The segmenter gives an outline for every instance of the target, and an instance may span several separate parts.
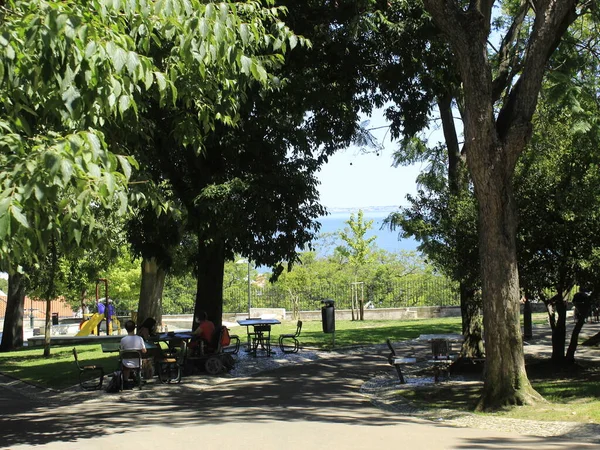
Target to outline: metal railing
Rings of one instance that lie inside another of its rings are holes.
[[[284,308],[289,311],[315,310],[321,307],[320,301],[324,299],[333,299],[337,309],[350,309],[353,296],[363,300],[364,305],[371,305],[375,308],[394,308],[428,306],[459,306],[460,302],[457,285],[442,278],[432,278],[424,280],[408,281],[392,283],[363,283],[360,289],[353,290],[352,284],[336,284],[332,283],[310,286],[293,290],[274,285],[268,285],[263,288],[252,286],[250,290],[250,302],[253,308]],[[225,289],[223,293],[223,313],[243,312],[248,310],[248,287],[231,287]],[[193,313],[195,292],[189,292],[189,302],[181,298],[174,302],[164,299],[163,305],[165,314],[178,314]]]

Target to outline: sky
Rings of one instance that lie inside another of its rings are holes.
[[[318,174],[320,182],[319,190],[321,203],[328,208],[354,208],[372,206],[395,206],[406,205],[406,195],[416,193],[416,184],[415,180],[421,169],[421,165],[392,167],[392,156],[397,144],[391,142],[386,128],[371,131],[373,135],[384,145],[384,149],[378,155],[374,153],[361,154],[358,148],[352,147],[334,154]],[[386,125],[383,113],[380,109],[374,113],[367,128],[374,128]]]

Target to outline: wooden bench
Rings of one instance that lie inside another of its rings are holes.
[[[405,384],[406,382],[402,370],[402,366],[416,363],[416,358],[412,357],[399,357],[396,352],[389,338],[386,342],[391,352],[388,357],[388,361],[390,365],[394,366],[397,372],[400,384]]]

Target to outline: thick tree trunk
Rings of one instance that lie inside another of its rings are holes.
[[[479,207],[480,252],[486,349],[486,374],[483,394],[478,409],[494,409],[505,405],[528,403],[542,398],[532,388],[526,376],[519,319],[520,301],[515,243],[516,237],[516,215],[512,189],[512,176],[518,159],[531,135],[531,123],[548,60],[560,42],[562,36],[577,16],[575,0],[523,3],[526,10],[516,15],[514,23],[517,31],[529,7],[535,8],[535,22],[529,37],[525,63],[518,81],[510,84],[508,76],[494,86],[492,81],[493,71],[488,58],[488,46],[494,2],[457,2],[433,0],[423,0],[424,6],[455,54],[463,85],[465,111],[464,124],[467,161],[472,176]],[[502,42],[501,54],[512,55],[515,33]],[[507,94],[496,117],[497,102],[503,93]]]
[[[554,328],[552,330],[552,353],[551,360],[556,363],[561,364],[564,362],[565,355],[566,327],[566,317],[567,303],[563,293],[558,293],[554,305],[555,311],[557,316]]]
[[[580,315],[573,329],[569,345],[567,350],[566,357],[566,362],[572,364],[575,362],[575,355],[578,344],[579,335],[582,328],[584,324],[586,319],[585,315]]]
[[[506,165],[499,162],[489,164],[478,159],[471,167],[477,181],[476,186],[479,208],[479,216],[480,250],[486,358],[486,374],[482,396],[478,406],[478,410],[492,410],[511,405],[529,404],[542,399],[531,386],[525,370],[524,356],[520,324],[520,296],[517,267],[516,246],[516,213],[509,173],[513,170],[506,170]],[[497,149],[498,153],[490,149],[478,149],[477,156],[486,155],[501,154],[503,149]]]
[[[162,322],[162,297],[166,275],[166,272],[157,261],[155,257],[143,259],[141,265],[142,276],[137,318],[137,326],[141,325],[146,318],[154,318],[159,327]]]
[[[47,298],[46,302],[45,321],[44,346],[44,350],[43,354],[45,358],[50,356],[51,336],[52,327],[51,316],[51,300]]]
[[[0,346],[0,351],[10,351],[23,346],[23,321],[25,293],[25,281],[23,275],[17,273],[9,275],[8,284],[7,301],[6,312],[4,322],[2,340]]]
[[[197,317],[200,311],[205,311],[208,317],[217,327],[221,325],[222,321],[223,305],[223,287],[225,256],[223,243],[215,241],[209,244],[203,242],[199,239],[199,244],[197,262],[197,290],[194,315]],[[193,329],[197,328],[197,323],[193,322]]]
[[[464,338],[461,351],[461,357],[470,359],[477,358],[482,358],[484,355],[484,346],[482,332],[482,321],[480,313],[480,303],[477,298],[473,289],[468,287],[462,282],[460,285],[460,292],[462,323],[462,333]]]

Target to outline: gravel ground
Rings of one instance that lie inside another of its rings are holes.
[[[273,347],[271,353],[271,357],[254,357],[240,348],[239,353],[235,356],[236,362],[234,369],[229,372],[229,377],[246,377],[257,373],[274,369],[285,366],[300,364],[315,361],[319,359],[327,357],[327,353],[304,349],[297,353],[284,353]]]
[[[411,379],[407,378],[407,385],[399,385],[398,381],[388,376],[380,376],[367,381],[361,388],[361,392],[371,399],[372,403],[382,409],[399,414],[429,420],[451,426],[475,428],[511,432],[515,432],[524,435],[548,437],[562,437],[574,439],[580,439],[584,436],[590,442],[600,442],[600,425],[574,422],[549,422],[495,417],[448,409],[437,408],[432,410],[419,409],[399,395],[402,389],[411,389]],[[452,380],[445,382],[445,384],[464,386],[465,383],[481,384],[482,382],[463,380],[456,377]],[[418,381],[422,385],[428,381]]]

